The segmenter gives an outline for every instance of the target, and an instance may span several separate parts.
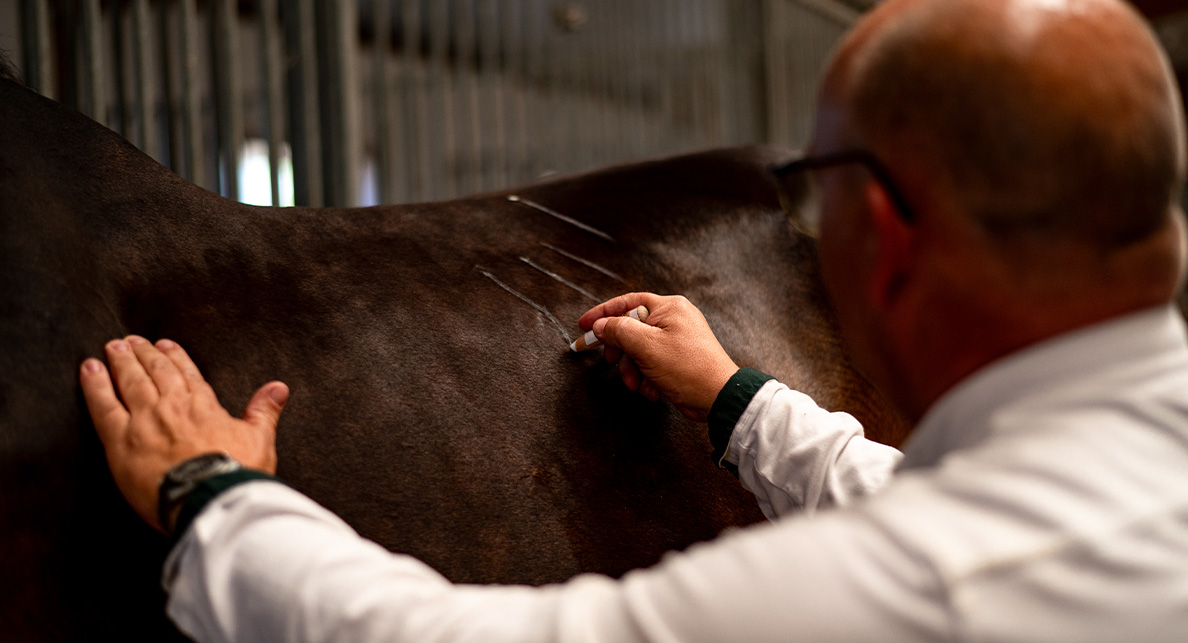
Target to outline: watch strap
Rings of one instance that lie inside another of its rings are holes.
[[[280,479],[261,471],[244,468],[213,476],[199,481],[183,500],[176,520],[170,533],[175,543],[183,535],[194,520],[208,504],[223,492],[242,483],[257,480],[266,480],[284,483]]]

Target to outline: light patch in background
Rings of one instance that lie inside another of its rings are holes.
[[[360,207],[367,207],[380,205],[378,177],[377,167],[375,161],[372,157],[367,157],[364,161],[359,173],[359,183],[358,190]]]
[[[268,142],[264,139],[255,138],[244,141],[239,167],[239,201],[251,205],[272,206],[270,169],[270,164],[268,152]],[[281,142],[278,177],[279,205],[286,207],[295,205],[293,177],[293,167],[290,145]]]

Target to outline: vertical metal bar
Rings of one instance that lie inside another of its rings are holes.
[[[785,26],[783,7],[785,0],[763,0],[764,14],[763,22],[765,85],[767,89],[766,104],[766,124],[765,141],[788,145],[786,130],[787,116],[783,108],[787,94],[786,81],[786,70],[784,65],[785,47],[783,33]]]
[[[239,156],[244,137],[243,108],[239,68],[240,64],[237,11],[237,0],[213,0],[211,4],[212,10],[212,24],[214,76],[216,85],[215,95],[219,149],[223,170],[220,185],[220,193],[229,198],[239,200]]]
[[[260,0],[258,9],[261,74],[261,84],[263,91],[263,117],[268,147],[271,200],[272,206],[280,206],[280,181],[281,147],[283,140],[283,111],[281,101],[281,75],[278,51],[277,0]]]
[[[77,75],[80,111],[101,124],[108,124],[103,86],[102,21],[99,0],[82,0],[80,22],[82,47],[78,49],[74,67],[83,71]]]
[[[431,181],[433,177],[427,141],[429,99],[426,86],[424,64],[422,53],[422,33],[423,21],[420,9],[420,0],[404,0],[402,6],[403,48],[403,76],[405,83],[405,122],[404,131],[407,135],[409,152],[410,198],[420,201],[428,200],[432,192]]]
[[[322,97],[322,119],[324,172],[327,205],[352,206],[358,203],[358,131],[357,90],[354,73],[357,26],[356,4],[352,2],[320,3],[325,39],[319,53],[323,75],[320,85]]]
[[[162,88],[161,96],[167,143],[161,147],[162,155],[167,156],[167,166],[180,175],[183,165],[182,133],[177,85],[178,79],[177,70],[179,58],[176,46],[179,40],[174,37],[174,25],[171,19],[172,3],[162,1],[157,6],[157,32],[153,43],[160,55]]]
[[[562,35],[559,39],[567,65],[563,67],[562,76],[554,80],[565,85],[570,96],[568,110],[569,126],[565,128],[567,142],[564,155],[567,161],[566,171],[587,170],[592,165],[589,133],[592,124],[589,107],[588,80],[584,58],[587,53],[585,30],[590,27],[588,23],[569,27],[572,31],[557,31]]]
[[[115,81],[115,99],[116,115],[112,123],[124,137],[130,140],[133,138],[132,129],[132,112],[129,108],[126,71],[126,44],[127,36],[122,7],[118,2],[111,5],[112,36],[114,43],[114,56],[112,64]]]
[[[46,0],[21,0],[20,6],[24,80],[29,87],[41,94],[53,98],[56,94],[53,87],[53,80],[49,28],[48,8]]]
[[[389,0],[373,0],[373,20],[374,26],[372,91],[374,124],[376,133],[374,146],[375,150],[377,181],[377,189],[380,203],[390,203],[394,201],[395,193],[390,120],[390,109],[388,99],[388,83],[387,64],[390,45],[391,25]]]
[[[294,198],[297,205],[318,207],[325,203],[321,171],[322,163],[318,95],[314,0],[285,0],[284,26],[288,84],[289,132],[293,164]]]
[[[546,58],[549,62],[544,68],[544,81],[549,99],[547,110],[549,115],[546,144],[541,154],[547,172],[565,172],[570,169],[567,145],[567,139],[573,125],[569,122],[570,106],[566,100],[567,96],[561,82],[565,72],[565,44],[552,14],[543,16],[545,25],[543,43]]]
[[[476,64],[476,22],[474,0],[455,0],[456,11],[454,17],[456,52],[454,71],[461,89],[464,106],[459,112],[460,133],[469,152],[469,162],[459,164],[461,171],[468,176],[463,189],[469,193],[477,193],[483,190],[482,177],[483,168],[481,126],[479,122],[480,104],[478,85],[478,68]]]
[[[509,137],[512,142],[509,146],[507,163],[508,173],[504,185],[516,184],[527,180],[528,156],[527,94],[529,90],[529,84],[524,72],[523,62],[525,57],[525,11],[521,0],[509,0],[504,2],[503,23],[505,32],[503,68],[507,86],[512,95],[514,103],[513,109],[514,113],[509,123]]]
[[[526,128],[532,128],[526,135],[530,144],[527,149],[526,180],[536,180],[548,166],[547,150],[552,147],[551,128],[549,121],[549,106],[545,105],[547,95],[544,88],[547,84],[543,63],[545,52],[545,36],[547,28],[547,9],[539,3],[531,2],[524,5],[523,21],[524,27],[524,91],[526,95]]]
[[[180,36],[182,55],[181,73],[183,126],[183,147],[185,151],[185,177],[194,183],[204,187],[209,187],[205,172],[205,161],[202,120],[201,97],[199,74],[199,63],[196,6],[197,0],[181,0],[181,12]]]
[[[432,196],[436,198],[450,198],[457,195],[457,146],[453,123],[455,110],[451,85],[451,71],[447,63],[449,40],[449,3],[444,0],[431,2],[429,19],[430,51],[429,79],[437,99],[437,106],[429,111],[430,122],[432,126],[430,141],[440,141],[441,163],[430,170],[444,174],[444,182],[439,183],[440,187]]]
[[[156,148],[156,133],[151,85],[152,28],[150,23],[147,0],[133,0],[132,17],[133,71],[135,87],[135,117],[137,124],[133,141],[142,151],[158,159],[160,155]]]
[[[480,130],[493,133],[492,153],[487,156],[491,159],[485,184],[488,188],[502,188],[508,186],[506,161],[508,149],[507,128],[507,113],[505,107],[504,82],[505,68],[500,55],[501,43],[499,25],[499,12],[496,0],[480,0],[479,9],[481,68],[487,104],[487,122]]]

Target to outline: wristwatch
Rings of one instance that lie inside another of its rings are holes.
[[[210,478],[242,469],[242,465],[225,452],[213,452],[200,455],[176,464],[166,472],[159,486],[158,517],[161,525],[167,534],[173,535],[175,512],[186,500],[189,495],[199,483]]]

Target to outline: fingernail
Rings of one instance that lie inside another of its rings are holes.
[[[287,399],[287,393],[284,387],[276,386],[269,391],[269,396],[271,400],[279,406],[284,404]]]
[[[168,339],[159,339],[156,345],[159,349],[166,350],[170,350],[176,346],[175,342]]]
[[[118,351],[128,351],[130,347],[127,341],[121,340],[114,340],[108,344],[108,345],[111,350]]]
[[[139,336],[132,335],[126,338],[129,343],[135,345],[146,344],[147,340]]]
[[[603,330],[608,322],[608,318],[600,318],[593,323],[592,329],[597,337],[601,337]]]
[[[86,372],[91,373],[98,373],[101,369],[101,365],[99,361],[93,358],[85,359],[82,365],[82,369]]]

